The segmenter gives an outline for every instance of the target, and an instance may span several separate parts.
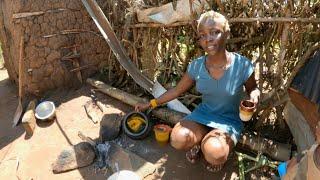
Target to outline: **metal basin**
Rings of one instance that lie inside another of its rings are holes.
[[[41,103],[36,107],[35,111],[35,115],[37,119],[45,121],[48,120],[52,120],[55,116],[55,106],[53,102],[49,101],[45,101]]]

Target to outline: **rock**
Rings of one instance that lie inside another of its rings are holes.
[[[59,59],[61,57],[59,52],[57,51],[51,51],[51,53],[47,56],[46,60],[47,58],[47,63],[49,63]]]
[[[155,171],[155,165],[149,162],[137,155],[125,149],[114,143],[110,142],[111,147],[110,148],[108,154],[108,163],[114,173],[118,170],[128,170],[133,171],[139,175],[142,179]],[[117,169],[117,164],[118,166],[119,169]]]
[[[53,66],[51,63],[47,63],[49,64],[46,64],[44,70],[45,68],[44,76],[46,77],[50,76],[53,72],[54,71]]]
[[[95,125],[96,123],[101,121],[103,116],[103,110],[101,110],[95,102],[94,104],[92,100],[91,100],[87,102],[86,103],[84,106],[85,110],[87,114],[88,118],[92,120]]]
[[[102,119],[100,123],[100,137],[102,141],[102,142],[114,140],[116,138],[117,138],[120,132],[121,127],[121,123],[122,117],[117,114],[105,114]]]
[[[81,142],[73,146],[71,146],[61,152],[58,157],[56,161],[52,166],[53,173],[60,173],[64,172],[78,168],[84,167],[90,165],[94,160],[95,156],[95,152],[93,148],[89,143],[85,142]]]
[[[33,134],[34,129],[36,125],[35,112],[36,100],[32,100],[28,105],[27,109],[22,118],[22,124],[25,130],[27,135],[30,136]]]
[[[44,62],[46,61],[42,58],[38,58],[36,59],[30,59],[30,66],[29,67],[33,69],[37,69],[41,67],[43,62]]]

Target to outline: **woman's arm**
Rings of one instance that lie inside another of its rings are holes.
[[[260,96],[260,91],[257,87],[257,86],[254,76],[255,78],[254,72],[253,72],[246,82],[245,85],[246,91],[250,97],[250,101],[251,99],[254,103],[258,103]]]
[[[194,81],[186,72],[178,83],[177,86],[169,90],[156,99],[157,106],[158,105],[164,104],[176,98],[185,92],[193,86]],[[151,107],[151,104],[149,103],[139,103],[135,106],[135,110],[138,111],[143,111]]]

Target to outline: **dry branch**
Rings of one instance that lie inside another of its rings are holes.
[[[248,23],[261,22],[274,23],[283,22],[302,23],[320,23],[320,18],[300,18],[280,17],[267,17],[265,18],[233,18],[229,19],[229,23]],[[186,22],[178,22],[166,25],[165,24],[155,23],[141,23],[129,26],[129,28],[136,28],[151,27],[155,28],[160,27],[172,27],[188,25],[193,23],[193,21],[190,21]]]
[[[45,35],[41,37],[45,38],[49,38],[60,35],[76,34],[83,33],[91,33],[102,38],[103,38],[103,36],[96,32],[88,30],[80,29],[71,29],[67,30],[63,30],[57,33],[53,34]]]

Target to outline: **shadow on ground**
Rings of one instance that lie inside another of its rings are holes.
[[[12,142],[17,139],[19,142],[14,145],[6,155],[2,156],[6,160],[4,164],[0,164],[3,169],[1,175],[6,174],[10,177],[14,175],[23,179],[28,179],[32,178],[41,179],[83,179],[87,180],[96,179],[106,179],[110,171],[98,170],[95,168],[95,164],[60,174],[53,174],[51,168],[51,164],[55,161],[57,156],[65,147],[76,144],[82,141],[77,135],[80,130],[84,135],[93,139],[99,139],[100,123],[94,124],[87,116],[83,107],[86,102],[90,100],[90,93],[91,87],[85,86],[77,90],[72,90],[60,89],[47,93],[43,100],[50,100],[56,103],[57,108],[56,119],[52,122],[45,123],[41,122],[37,124],[34,135],[28,139],[20,138],[24,132],[20,125],[14,129],[11,128],[12,120],[17,104],[17,91],[15,86],[6,79],[0,81],[0,94],[2,98],[0,100],[0,118],[1,122],[0,131],[0,148],[6,147]],[[180,179],[184,180],[189,179],[232,179],[232,176],[236,176],[237,166],[235,158],[228,162],[222,172],[216,173],[208,172],[201,161],[195,164],[191,164],[186,160],[184,152],[174,150],[170,145],[162,146],[158,145],[154,137],[153,132],[146,138],[142,140],[133,140],[122,133],[114,142],[157,166],[155,173],[146,177],[145,179]],[[101,93],[97,93],[97,97],[104,105],[106,109],[105,113],[111,117],[112,114],[127,113],[133,110],[133,108],[121,102]],[[15,171],[16,162],[10,160],[20,156],[19,170]],[[4,152],[1,148],[0,155]],[[41,167],[42,171],[37,171]]]
[[[2,161],[2,160],[7,152],[10,148],[10,143],[12,142],[22,135],[24,131],[23,131],[21,127],[12,128],[12,120],[18,104],[17,91],[15,84],[11,82],[8,78],[7,71],[5,70],[0,70],[0,151],[1,149],[0,156],[0,165]]]

